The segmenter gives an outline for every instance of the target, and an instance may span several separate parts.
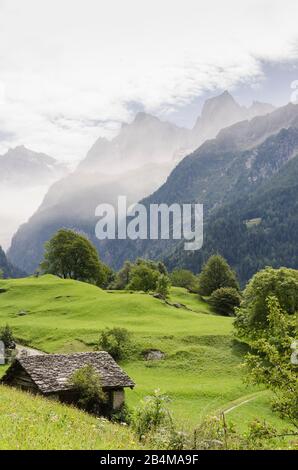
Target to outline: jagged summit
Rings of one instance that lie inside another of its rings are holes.
[[[198,118],[193,130],[197,144],[201,144],[203,141],[214,138],[223,129],[243,120],[249,120],[255,117],[267,114],[275,110],[275,108],[271,105],[259,102],[255,102],[249,107],[241,106],[226,89],[223,93],[207,100],[204,105],[202,111],[201,116]]]

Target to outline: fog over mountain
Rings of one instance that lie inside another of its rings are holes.
[[[90,201],[84,206],[79,202],[80,210],[89,212],[96,202],[113,202],[118,195],[122,194],[127,196],[129,202],[134,203],[154,192],[164,183],[171,172],[182,159],[196,149],[206,140],[215,137],[220,130],[237,122],[274,111],[274,107],[264,103],[255,103],[248,108],[239,105],[229,93],[226,91],[220,95],[206,101],[201,114],[193,129],[180,128],[169,122],[165,122],[154,116],[140,111],[131,123],[123,125],[118,135],[110,141],[104,138],[99,138],[79,165],[74,173],[61,183],[56,185],[46,196],[43,207],[47,207],[55,205],[60,197],[76,200],[78,194],[94,193],[96,187],[97,200]]]
[[[11,149],[4,155],[0,157],[0,197],[7,202],[0,207],[0,242],[5,249],[9,246],[11,238],[21,223],[25,222],[37,210],[46,195],[42,208],[55,206],[56,213],[63,214],[65,201],[76,201],[75,208],[67,209],[71,212],[80,212],[79,217],[90,217],[96,205],[101,202],[113,202],[119,194],[127,195],[129,202],[133,203],[149,195],[161,186],[174,168],[185,156],[193,151],[207,139],[214,138],[221,129],[239,121],[270,112],[274,109],[270,104],[256,103],[248,108],[239,105],[227,91],[219,95],[207,100],[193,129],[182,128],[172,123],[163,121],[149,113],[139,112],[131,123],[124,123],[116,137],[111,140],[100,138],[96,141],[74,172],[60,183],[56,185],[47,193],[48,188],[66,174],[66,168],[51,157],[42,153],[34,152],[22,146]]]
[[[236,122],[253,117],[255,113],[266,114],[273,110],[272,106],[264,104],[253,105],[249,108],[241,107],[228,92],[224,93],[207,101],[193,129],[184,129],[145,113],[138,113],[131,123],[123,125],[118,135],[110,141],[101,138],[97,140],[75,171],[53,185],[47,193],[41,206],[26,225],[20,228],[13,240],[9,254],[14,261],[18,258],[18,265],[29,271],[34,270],[42,257],[43,245],[56,230],[64,226],[77,229],[94,237],[95,221],[95,210],[98,204],[105,203],[116,204],[119,195],[126,195],[129,203],[135,203],[151,194],[164,184],[172,171],[186,155],[190,154],[208,138],[214,137],[222,129]]]
[[[203,107],[201,115],[197,120],[193,131],[194,139],[197,138],[196,145],[197,147],[206,140],[215,138],[220,130],[233,124],[240,121],[254,118],[256,116],[260,116],[272,112],[275,108],[270,104],[258,102],[253,102],[250,107],[240,106],[229,92],[226,91],[219,96],[217,96],[206,101]]]
[[[0,157],[0,243],[5,249],[9,246],[11,238],[14,233],[18,228],[20,224],[25,222],[39,206],[50,185],[55,181],[65,175],[67,170],[65,166],[59,163],[53,158],[41,153],[37,153],[22,146],[18,146]]]

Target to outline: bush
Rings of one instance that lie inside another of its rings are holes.
[[[160,275],[159,272],[142,263],[133,267],[131,270],[130,281],[127,287],[128,290],[141,291],[147,292],[150,291],[155,291],[157,285],[158,279]]]
[[[235,313],[235,308],[240,306],[241,298],[240,294],[236,289],[227,287],[225,288],[221,288],[216,290],[212,293],[209,301],[211,305],[215,308],[215,310],[224,315],[229,316],[233,316]]]
[[[248,330],[253,327],[262,328],[268,323],[268,305],[267,300],[271,295],[276,297],[282,310],[291,315],[298,311],[298,270],[286,268],[275,269],[268,267],[255,274],[249,282],[243,293],[243,300],[239,314],[238,322],[241,322],[241,316],[243,321],[247,323]]]
[[[131,340],[131,334],[125,328],[115,328],[102,330],[99,341],[98,348],[107,352],[117,361],[122,359],[126,357],[130,350],[132,345]]]
[[[72,374],[69,380],[69,383],[77,395],[78,397],[78,405],[84,410],[98,415],[102,414],[105,407],[106,401],[106,397],[104,392],[103,392],[100,375],[91,365],[87,365],[76,371]]]
[[[280,436],[280,443],[284,439],[277,430],[265,421],[262,422],[256,419],[248,424],[248,430],[242,434],[236,431],[236,427],[230,420],[226,421],[224,413],[220,416],[210,416],[206,418],[195,431],[192,446],[191,448],[199,450],[255,450],[273,448],[278,448],[279,441],[275,439]],[[283,433],[287,434],[288,430],[284,430]]]
[[[122,290],[126,288],[129,283],[131,270],[133,265],[131,262],[127,261],[126,260],[123,266],[117,273],[114,280],[110,283],[109,288],[111,289]]]
[[[209,258],[207,262],[204,266],[199,276],[199,291],[201,295],[210,296],[212,292],[220,288],[225,287],[231,287],[235,289],[239,290],[239,286],[236,277],[236,275],[227,262],[222,256],[218,255],[214,255]]]
[[[168,276],[164,274],[161,274],[158,279],[156,289],[156,293],[160,294],[165,300],[169,295],[170,287],[170,280]]]
[[[16,345],[13,335],[12,330],[9,325],[7,325],[1,329],[0,332],[0,340],[3,341],[5,348],[10,349],[15,349]]]
[[[172,418],[169,411],[166,406],[170,399],[165,395],[161,394],[159,390],[156,390],[153,394],[146,397],[141,402],[139,406],[134,413],[132,425],[140,441],[147,438],[146,437],[155,433],[162,428],[172,426]]]
[[[245,356],[245,363],[248,374],[248,380],[255,385],[264,385],[273,391],[274,395],[273,409],[278,412],[283,419],[287,419],[298,428],[298,395],[297,368],[295,364],[295,356],[293,361],[292,355],[293,341],[297,334],[297,319],[293,316],[281,309],[278,299],[273,296],[267,298],[267,306],[268,312],[266,328],[253,328],[248,325],[244,328],[243,323],[239,324],[238,313],[235,323],[237,336],[245,339],[252,351]]]
[[[172,272],[170,276],[171,280],[173,286],[186,288],[187,289],[193,292],[198,290],[198,277],[194,275],[191,271],[184,269],[177,269]]]
[[[115,411],[112,412],[111,417],[111,421],[115,422],[116,423],[124,423],[128,425],[130,425],[132,420],[132,414],[130,410],[127,405],[127,404],[124,403],[119,410]]]

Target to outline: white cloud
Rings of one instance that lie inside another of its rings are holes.
[[[163,115],[178,107],[186,104],[203,91],[218,88],[230,88],[242,82],[254,83],[262,78],[261,60],[280,61],[297,57],[297,30],[298,4],[292,0],[208,0],[74,0],[0,0],[0,134],[7,135],[13,132],[14,138],[5,137],[0,143],[0,152],[12,145],[24,144],[34,149],[48,153],[59,158],[72,160],[82,158],[99,134],[111,136],[119,122],[131,119],[128,103],[137,101],[148,111]]]

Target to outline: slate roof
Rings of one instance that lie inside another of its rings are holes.
[[[49,354],[33,356],[22,356],[16,360],[25,370],[30,376],[42,393],[52,393],[71,389],[68,380],[73,372],[87,365],[91,365],[95,370],[99,372],[102,382],[103,388],[112,388],[133,387],[136,385],[129,376],[124,372],[107,352],[102,351],[98,352],[92,352],[69,354]]]

